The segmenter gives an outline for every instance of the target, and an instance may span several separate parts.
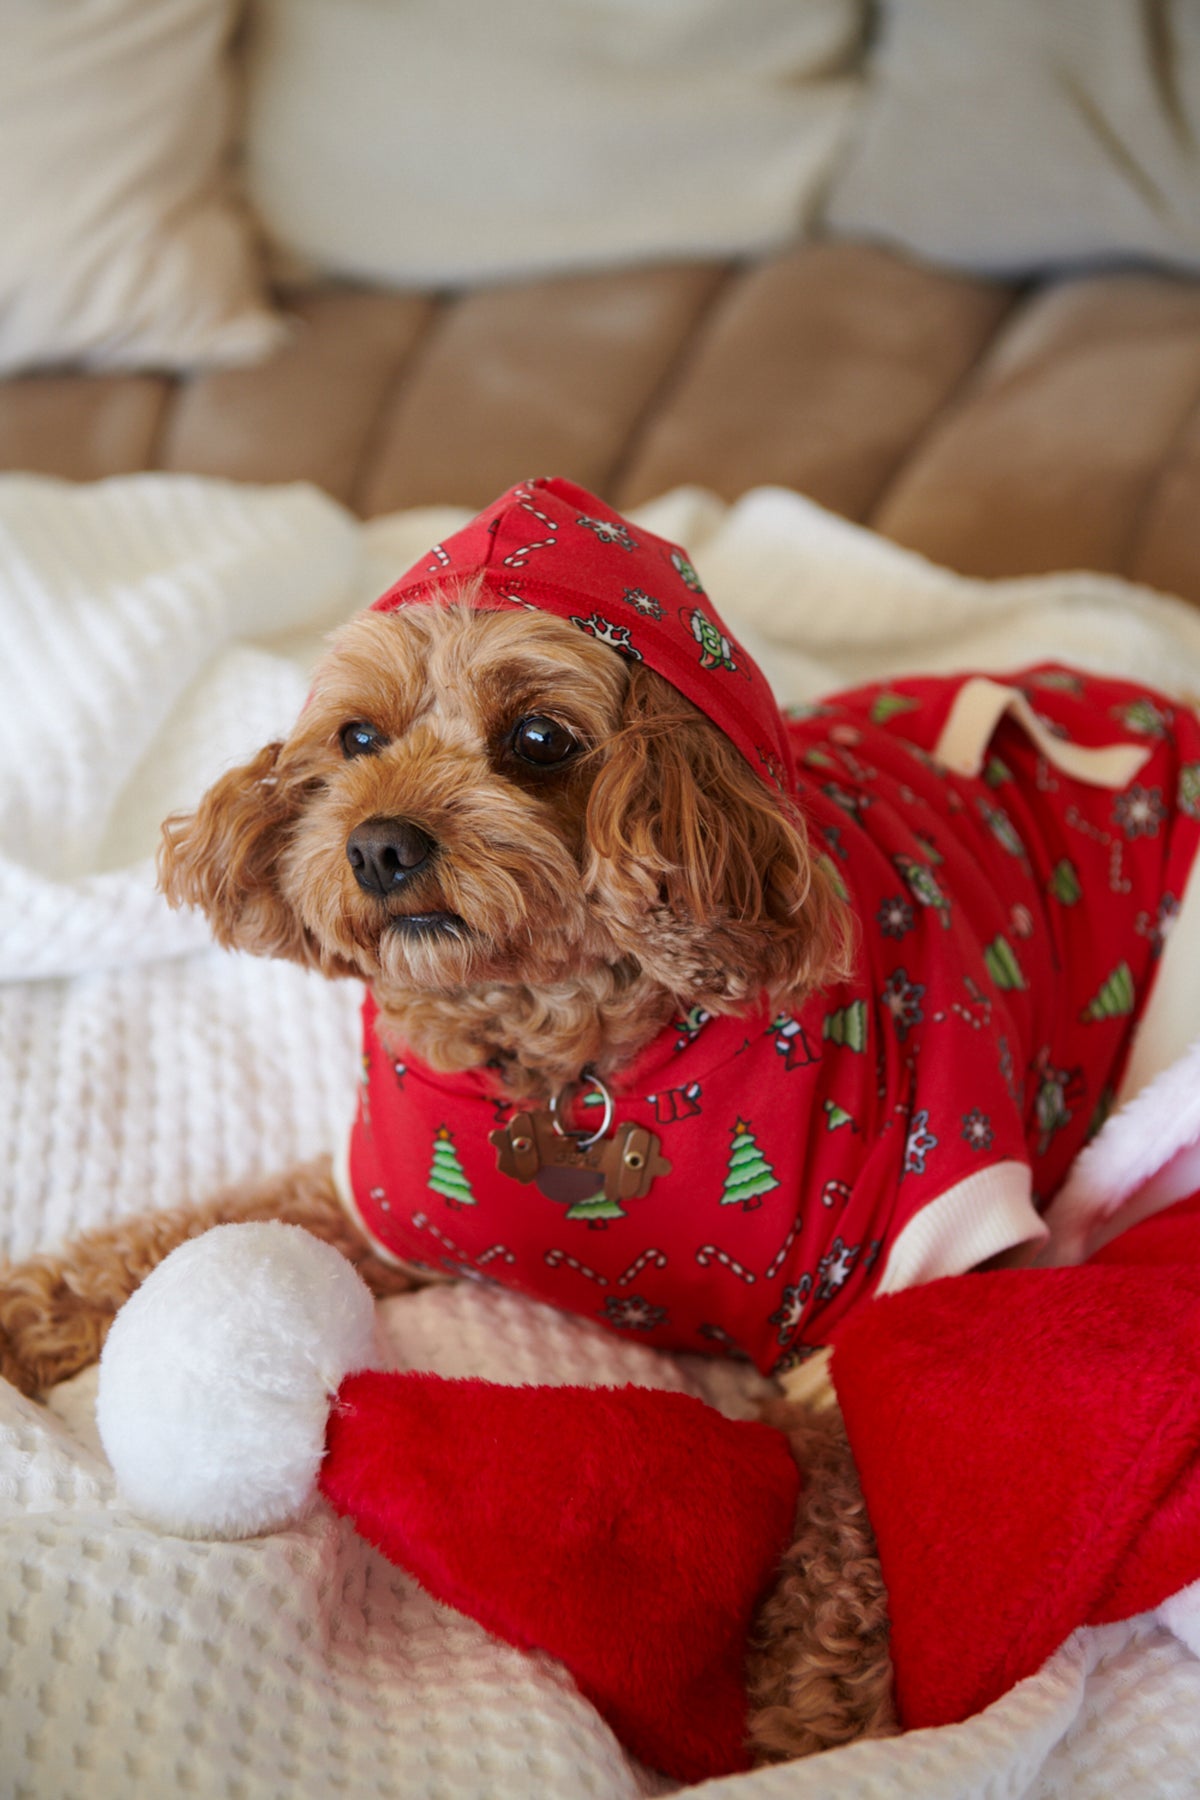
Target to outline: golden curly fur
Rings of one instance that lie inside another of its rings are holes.
[[[295,730],[216,782],[194,812],[167,819],[160,854],[160,884],[171,903],[202,907],[219,943],[369,982],[380,1006],[380,1029],[441,1071],[491,1064],[512,1097],[547,1100],[588,1066],[602,1075],[628,1062],[682,1006],[734,1014],[763,994],[791,1005],[847,967],[848,915],[809,849],[801,816],[774,798],[722,734],[662,679],[549,615],[474,610],[468,593],[388,615],[364,613],[334,638]],[[794,1408],[777,1420],[795,1443],[806,1478],[795,1545],[763,1616],[753,1666],[753,1742],[762,1759],[791,1756],[892,1728],[882,1581],[847,1445],[835,1429]],[[410,1280],[376,1261],[346,1221],[325,1160],[157,1217],[128,1220],[0,1274],[0,1371],[32,1393],[91,1362],[122,1300],[173,1246],[222,1220],[274,1217],[305,1225],[349,1255],[377,1292],[396,1292]],[[418,845],[405,880],[381,892],[360,880],[347,850],[356,826],[412,820]],[[542,760],[520,749],[529,720],[537,721],[533,741],[568,750]]]

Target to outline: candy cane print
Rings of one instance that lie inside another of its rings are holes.
[[[554,548],[557,540],[554,536],[546,539],[530,542],[511,552],[503,560],[503,566],[515,568],[523,567],[533,552],[546,548]]]
[[[428,565],[428,572],[435,572],[450,565],[451,559],[449,554],[441,543],[433,545],[430,554],[435,560]]]
[[[802,1219],[797,1217],[790,1229],[784,1243],[766,1271],[765,1279],[770,1280],[777,1274],[785,1259],[787,1254],[801,1229]]]
[[[655,1248],[650,1248],[643,1252],[618,1279],[617,1286],[625,1285],[636,1276],[647,1264],[652,1262],[656,1268],[661,1269],[667,1267],[668,1259],[666,1254]]]
[[[477,1258],[477,1267],[482,1268],[497,1256],[501,1256],[505,1262],[510,1265],[515,1262],[515,1254],[505,1246],[499,1243],[492,1246]]]
[[[756,1276],[745,1268],[725,1251],[714,1245],[707,1244],[696,1251],[696,1261],[703,1267],[707,1267],[714,1258],[748,1284],[755,1284]]]
[[[427,1231],[460,1262],[482,1268],[499,1254],[507,1264],[515,1262],[515,1254],[501,1244],[494,1245],[478,1259],[472,1258],[431,1222],[423,1211],[412,1215],[412,1223],[419,1230]]]
[[[608,1285],[607,1278],[584,1265],[571,1255],[560,1249],[555,1248],[546,1252],[544,1260],[548,1267],[553,1268],[564,1262],[573,1269],[599,1285]]]

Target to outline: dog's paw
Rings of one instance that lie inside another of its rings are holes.
[[[65,1277],[62,1266],[52,1257],[36,1257],[23,1264],[0,1266],[0,1376],[28,1396],[35,1396],[97,1361],[117,1306],[73,1291]]]

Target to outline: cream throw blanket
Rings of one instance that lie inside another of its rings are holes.
[[[213,951],[201,920],[171,915],[153,893],[151,860],[158,819],[293,718],[321,635],[373,596],[460,517],[441,508],[362,526],[320,494],[146,475],[81,489],[26,476],[0,479],[0,1247],[17,1258],[89,1224],[183,1198],[332,1145],[351,1109],[356,1062],[356,991],[294,970]],[[37,1800],[197,1797],[425,1800],[629,1799],[667,1786],[633,1765],[557,1664],[513,1651],[427,1598],[325,1511],[293,1530],[239,1544],[199,1544],[155,1536],[122,1507],[95,1440],[91,1374],[58,1391],[48,1411],[0,1389],[0,1791]],[[762,490],[727,509],[700,493],[680,492],[644,509],[645,523],[688,544],[719,609],[750,642],[789,701],[884,671],[1006,667],[1051,655],[1200,691],[1200,619],[1181,604],[1090,575],[985,585],[953,577],[781,491]],[[976,1720],[705,1787],[714,1800],[882,1797],[1193,1795],[1200,1784],[1200,1663],[1150,1620],[1078,1634],[1036,1675]],[[519,1381],[637,1381],[688,1389],[744,1413],[763,1384],[737,1366],[669,1358],[498,1291],[464,1283],[389,1304],[386,1325],[405,1365]]]

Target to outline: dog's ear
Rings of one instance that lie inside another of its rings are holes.
[[[316,947],[279,889],[279,862],[312,787],[299,767],[288,767],[282,742],[272,742],[248,762],[225,773],[207,790],[195,812],[173,814],[164,821],[157,862],[160,888],[172,906],[191,905],[204,909],[219,944],[261,955],[284,958],[311,965],[320,964]]]
[[[776,798],[724,735],[656,673],[632,667],[621,729],[609,743],[589,794],[587,823],[589,858],[584,877],[616,941],[677,995],[715,1011],[731,1011],[765,989],[773,1001],[798,1003],[813,988],[847,974],[850,959],[849,914],[829,871],[813,857],[801,815]]]

